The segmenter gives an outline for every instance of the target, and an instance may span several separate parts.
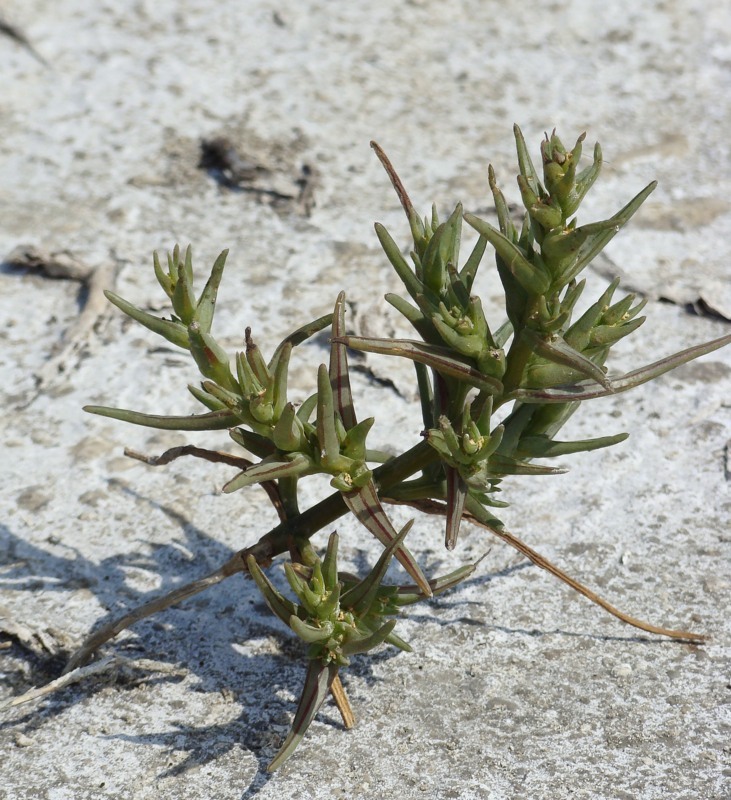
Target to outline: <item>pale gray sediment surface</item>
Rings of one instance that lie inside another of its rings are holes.
[[[231,469],[188,459],[156,470],[122,456],[125,445],[152,455],[185,441],[223,447],[226,433],[189,436],[152,431],[82,414],[86,402],[164,413],[194,411],[184,387],[197,378],[192,364],[101,301],[101,276],[138,305],[159,305],[150,252],[192,242],[200,276],[224,246],[231,250],[214,327],[234,349],[248,324],[268,353],[286,332],[330,310],[340,288],[347,289],[352,326],[388,334],[400,325],[381,298],[399,287],[371,228],[379,219],[404,246],[409,233],[398,202],[368,143],[375,138],[390,156],[418,208],[449,210],[456,201],[492,220],[486,166],[492,162],[508,199],[519,201],[511,126],[519,123],[535,155],[541,135],[555,127],[568,146],[582,130],[604,147],[605,171],[583,209],[582,221],[610,215],[653,178],[660,186],[587,277],[592,299],[618,274],[625,288],[649,297],[646,325],[617,348],[614,369],[623,371],[730,331],[731,190],[729,10],[721,4],[554,3],[440,2],[106,2],[8,2],[0,16],[17,35],[0,34],[0,257],[32,247],[36,255],[0,270],[2,453],[0,460],[0,701],[58,676],[62,664],[53,655],[73,648],[94,624],[209,571],[276,522],[261,491],[219,495]],[[252,583],[237,576],[125,633],[103,651],[160,663],[118,669],[6,714],[0,721],[0,795],[8,800],[322,798],[542,798],[718,800],[729,796],[729,473],[731,350],[726,348],[628,394],[592,403],[570,421],[571,436],[631,432],[630,440],[612,449],[564,459],[569,475],[507,482],[506,525],[521,538],[625,611],[658,624],[707,632],[712,640],[701,647],[654,638],[621,624],[477,529],[465,530],[456,552],[444,552],[440,521],[421,517],[409,537],[427,571],[443,573],[492,549],[466,586],[412,610],[398,629],[415,652],[358,658],[343,677],[359,723],[347,733],[328,703],[294,757],[272,778],[262,772],[289,727],[304,672],[301,646],[266,612]],[[409,367],[374,355],[359,362],[353,385],[360,417],[378,414],[371,440],[406,447],[420,436]],[[353,569],[372,563],[380,548],[350,520],[341,522],[341,550]],[[300,349],[291,390],[305,395],[326,352],[323,338]],[[488,257],[477,282],[494,321],[501,321],[498,281]]]

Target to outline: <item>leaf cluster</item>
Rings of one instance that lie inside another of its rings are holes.
[[[607,220],[580,225],[575,214],[602,169],[602,151],[596,144],[591,165],[579,169],[584,135],[567,151],[554,132],[542,142],[540,176],[517,126],[518,186],[525,211],[517,225],[491,167],[488,175],[497,213],[498,228],[457,206],[443,222],[435,209],[421,219],[385,153],[373,144],[406,213],[412,240],[407,257],[380,223],[375,232],[407,295],[388,294],[385,299],[412,324],[418,339],[382,339],[348,335],[345,325],[346,297],[341,291],[332,311],[287,335],[267,360],[247,327],[242,350],[230,355],[212,334],[215,305],[228,251],[219,256],[201,293],[195,293],[191,250],[174,249],[164,270],[156,253],[153,272],[173,307],[170,318],[156,316],[109,292],[110,301],[145,327],[190,353],[203,379],[188,390],[206,410],[198,415],[176,417],[94,406],[86,410],[135,424],[186,431],[225,430],[244,453],[239,459],[197,449],[186,453],[241,467],[223,487],[227,494],[255,484],[265,487],[279,514],[281,523],[242,553],[236,570],[249,573],[273,614],[306,644],[307,676],[291,731],[269,769],[275,769],[291,755],[329,692],[343,698],[337,674],[353,656],[385,643],[407,651],[411,649],[394,631],[401,608],[454,586],[474,572],[474,564],[430,581],[404,542],[414,520],[397,532],[383,504],[396,502],[445,517],[445,547],[455,548],[463,519],[477,523],[514,545],[494,511],[507,504],[499,496],[506,476],[562,473],[550,459],[616,444],[628,436],[623,432],[567,442],[555,437],[582,402],[631,389],[679,365],[731,342],[731,335],[689,349],[620,376],[611,375],[607,363],[613,346],[641,326],[643,302],[631,294],[616,299],[617,279],[580,315],[574,311],[587,283],[580,275],[637,211],[656,185],[650,184]],[[419,392],[423,435],[409,450],[391,458],[368,445],[374,419],[357,420],[349,379],[347,348],[411,359]],[[331,533],[324,555],[316,552],[310,538],[348,511],[385,547],[380,558],[365,577],[352,576],[337,569],[338,534]],[[328,326],[332,329],[329,363],[320,365],[309,397],[298,406],[288,399],[288,369],[296,348]],[[490,325],[473,285],[490,244],[505,297],[505,319]],[[327,476],[335,494],[300,512],[297,482],[315,473]],[[283,568],[295,600],[278,592],[263,570],[275,555],[291,553]],[[409,587],[385,584],[386,568],[395,557],[414,581]],[[463,221],[477,231],[478,241],[462,264],[460,252]],[[582,592],[583,588],[552,567],[553,572]],[[687,638],[693,634],[645,628]]]

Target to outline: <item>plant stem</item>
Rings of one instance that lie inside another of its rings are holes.
[[[137,622],[169,607],[175,605],[239,572],[246,572],[246,558],[252,554],[257,562],[263,565],[271,562],[274,557],[289,550],[290,541],[294,538],[308,538],[349,511],[339,491],[331,495],[297,516],[282,522],[259,539],[257,543],[239,551],[214,572],[140,606],[104,626],[88,637],[82,645],[72,656],[64,672],[68,672],[83,665],[102,644]],[[421,470],[438,458],[436,451],[425,442],[420,442],[403,454],[378,467],[374,472],[374,480],[379,488],[388,489]]]

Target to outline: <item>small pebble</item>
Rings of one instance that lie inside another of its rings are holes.
[[[625,663],[624,664],[620,664],[612,668],[612,675],[617,678],[625,678],[630,676],[633,671],[632,667],[629,664]]]
[[[34,740],[27,736],[21,732],[16,732],[14,739],[16,746],[21,747],[29,747],[35,744]]]

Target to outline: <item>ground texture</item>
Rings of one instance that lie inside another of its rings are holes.
[[[646,327],[619,348],[613,367],[622,371],[729,331],[731,312],[730,12],[724,3],[543,2],[531,4],[475,0],[350,3],[176,0],[9,0],[0,4],[0,258],[0,442],[0,701],[57,677],[67,655],[92,626],[208,571],[260,536],[274,520],[262,493],[219,494],[230,470],[193,461],[156,470],[122,456],[125,445],[155,455],[187,438],[118,424],[81,413],[87,402],[172,414],[195,410],[184,386],[197,378],[189,362],[100,302],[100,289],[112,286],[138,304],[160,308],[151,270],[151,251],[192,242],[201,273],[224,246],[231,250],[215,328],[234,348],[248,324],[267,351],[293,327],[329,311],[340,288],[348,290],[349,326],[388,333],[399,325],[380,298],[399,287],[373,235],[372,221],[382,220],[405,246],[408,226],[368,143],[375,138],[391,156],[418,207],[449,209],[457,201],[491,219],[486,166],[492,162],[506,193],[517,202],[511,125],[520,124],[535,153],[542,133],[556,127],[568,145],[583,130],[604,144],[606,170],[584,210],[584,220],[610,214],[653,178],[661,183],[646,205],[588,274],[593,298],[615,277],[649,300]],[[103,650],[137,660],[0,717],[0,795],[8,800],[376,798],[524,798],[721,800],[731,795],[729,685],[731,349],[714,354],[635,392],[592,404],[600,433],[630,431],[631,439],[613,449],[567,459],[570,475],[511,483],[507,527],[625,611],[660,624],[705,631],[713,640],[702,648],[653,639],[623,625],[478,530],[465,530],[458,550],[445,554],[438,520],[420,519],[409,539],[430,572],[445,572],[490,550],[473,579],[458,591],[416,609],[399,627],[415,653],[360,658],[343,677],[359,723],[346,733],[333,706],[326,705],[294,758],[272,777],[263,772],[290,724],[303,673],[301,648],[265,610],[251,582],[238,577],[139,625]],[[379,414],[373,440],[407,446],[420,435],[409,370],[376,357],[361,361],[353,382],[360,415]],[[343,554],[355,570],[377,557],[378,546],[349,522],[342,522]],[[291,390],[304,396],[325,353],[322,339],[301,348]],[[497,277],[486,267],[478,285],[499,324]],[[588,410],[572,419],[570,434],[592,434]]]

